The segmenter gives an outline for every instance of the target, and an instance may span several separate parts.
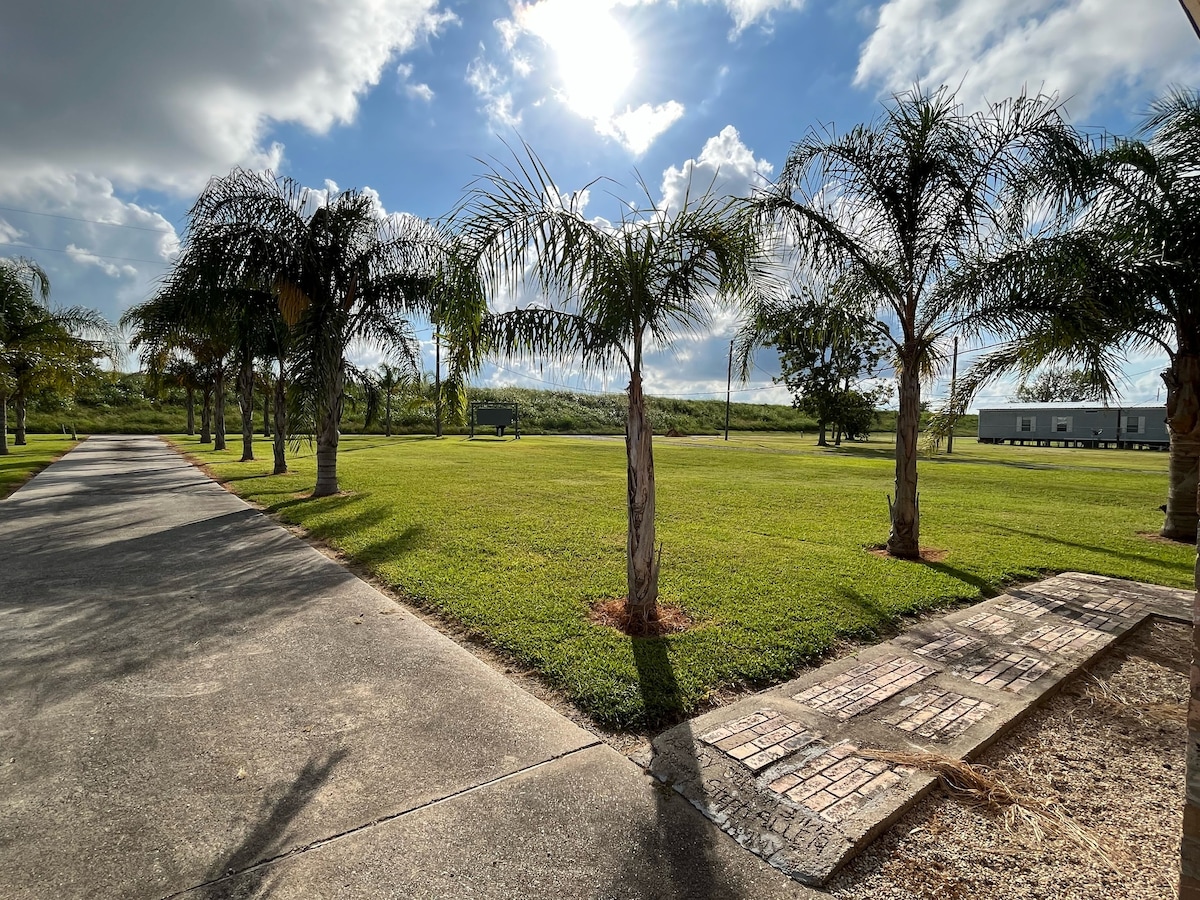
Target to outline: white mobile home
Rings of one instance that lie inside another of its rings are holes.
[[[1166,449],[1169,443],[1165,406],[1108,407],[1093,405],[1053,403],[983,409],[979,410],[978,439],[980,443],[1008,443],[1024,445],[1130,449]]]

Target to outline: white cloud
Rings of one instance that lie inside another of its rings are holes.
[[[12,209],[38,212],[5,212],[5,227],[0,227],[0,256],[34,256],[50,276],[52,302],[59,306],[83,305],[95,308],[111,321],[116,321],[127,307],[146,298],[178,250],[179,238],[171,222],[144,204],[120,199],[110,180],[92,175],[43,174],[0,179],[0,205]],[[48,252],[40,248],[65,248],[64,252]]]
[[[282,148],[262,146],[262,137],[272,122],[291,122],[320,133],[354,118],[362,91],[377,83],[388,59],[455,20],[433,0],[347,0],[333,5],[323,0],[210,0],[204,3],[166,4],[151,0],[107,4],[83,0],[18,5],[5,11],[5,52],[0,55],[0,83],[23,86],[6,97],[6,120],[20,125],[0,131],[0,175],[93,171],[124,187],[149,187],[190,192],[211,174],[240,164],[278,163]]]
[[[625,112],[614,116],[595,120],[597,132],[616,138],[632,155],[639,156],[646,152],[656,139],[684,114],[685,110],[682,104],[672,100],[658,105],[643,104],[636,109],[627,108]]]
[[[69,243],[66,249],[69,258],[78,263],[94,266],[111,278],[135,278],[138,274],[138,270],[129,264],[117,265],[85,249]]]
[[[770,28],[773,24],[773,14],[777,11],[792,11],[799,10],[805,5],[805,0],[703,0],[707,3],[719,2],[723,4],[734,21],[733,35],[736,35],[753,25],[761,23],[763,27]]]
[[[425,83],[411,81],[414,70],[412,64],[400,64],[396,70],[400,78],[405,94],[411,98],[420,100],[427,103],[431,102],[435,95],[431,87]]]
[[[997,5],[976,0],[887,0],[880,9],[875,30],[862,48],[856,78],[857,85],[877,84],[890,91],[907,89],[918,79],[927,86],[962,84],[959,97],[970,105],[1011,96],[1023,88],[1057,91],[1077,116],[1085,114],[1104,97],[1125,91],[1136,103],[1143,103],[1145,93],[1158,93],[1168,83],[1194,81],[1199,74],[1195,36],[1176,2],[1130,3],[1123,0],[1016,0]]]
[[[508,79],[500,73],[496,66],[481,57],[474,59],[468,68],[466,79],[468,84],[484,102],[484,108],[489,119],[493,126],[504,128],[517,128],[521,123],[521,113],[514,111],[513,97],[508,87]]]
[[[766,160],[756,159],[752,150],[743,143],[735,126],[727,125],[719,134],[708,139],[697,158],[687,160],[679,167],[672,166],[664,171],[661,188],[663,206],[667,209],[679,208],[687,192],[696,195],[710,189],[718,196],[730,195],[740,197],[749,196],[753,189],[764,185],[773,168]]]

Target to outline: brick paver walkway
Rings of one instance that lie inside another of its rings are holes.
[[[1190,623],[1192,592],[1069,572],[921,624],[893,640],[820,667],[802,677],[686,723],[656,738],[649,771],[668,783],[741,844],[797,880],[818,885],[928,792],[937,781],[934,775],[872,758],[870,750],[931,752],[967,760],[1015,725],[1043,698],[1152,615]]]

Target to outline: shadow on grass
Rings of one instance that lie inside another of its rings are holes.
[[[1071,541],[1045,534],[994,524],[989,527],[998,531],[1039,540],[1051,544],[1095,553],[1128,562],[1160,566],[1186,574],[1192,573],[1194,561],[1175,563],[1160,558]]]
[[[281,795],[274,799],[265,798],[257,823],[231,852],[214,863],[206,873],[201,887],[187,894],[200,900],[222,900],[229,897],[231,888],[236,887],[238,896],[262,898],[270,896],[274,889],[267,882],[273,870],[262,864],[295,848],[287,845],[290,824],[329,779],[333,771],[349,753],[343,748],[326,754],[323,759],[313,756]]]
[[[957,580],[978,590],[982,599],[998,595],[1000,591],[994,584],[979,576],[943,562],[929,562],[921,561],[919,564]]]

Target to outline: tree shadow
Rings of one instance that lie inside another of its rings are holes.
[[[330,565],[252,509],[220,503],[207,515],[199,511],[188,495],[224,491],[195,477],[195,469],[174,454],[161,453],[162,466],[117,475],[91,465],[95,456],[79,449],[24,490],[0,503],[0,541],[3,545],[0,590],[0,685],[14,715],[26,715],[104,684],[164,665],[177,666],[199,656],[237,647],[250,627],[267,628],[304,610],[320,592],[354,578],[350,573]],[[164,496],[148,503],[130,500],[153,492]]]
[[[185,895],[200,900],[227,900],[231,886],[230,881],[235,878],[238,896],[265,898],[273,892],[267,881],[273,870],[264,864],[296,848],[288,846],[290,824],[329,779],[333,771],[350,752],[342,748],[324,755],[323,759],[314,755],[282,794],[275,798],[264,798],[257,822],[236,847],[210,867],[199,887],[187,891]]]
[[[742,892],[728,880],[717,854],[717,842],[726,840],[725,836],[670,786],[654,780],[655,809],[653,821],[638,828],[628,839],[648,863],[636,875],[631,873],[615,886],[619,896],[646,896],[703,900],[742,896]],[[654,710],[668,719],[681,720],[685,714],[683,699],[668,653],[668,639],[656,637],[630,638],[642,699],[650,715]],[[701,777],[699,761],[694,756],[681,760],[684,778],[700,781]],[[655,883],[647,884],[647,868]]]
[[[1001,593],[994,584],[979,576],[943,562],[930,562],[920,561],[920,564],[932,570],[946,575],[965,584],[969,585],[979,591],[981,599],[995,596]]]
[[[1088,551],[1128,562],[1162,566],[1187,574],[1192,572],[1194,561],[1175,564],[1159,558],[1076,542],[1042,533],[1037,533],[992,523],[990,527],[998,531],[1022,536],[1073,549]]]

